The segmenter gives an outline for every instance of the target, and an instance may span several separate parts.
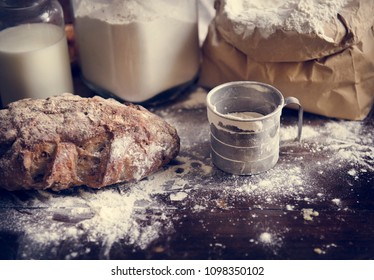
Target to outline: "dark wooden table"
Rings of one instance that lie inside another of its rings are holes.
[[[46,191],[10,192],[0,190],[0,259],[292,259],[374,259],[374,160],[373,113],[363,122],[341,121],[304,113],[304,136],[300,143],[293,141],[296,131],[297,111],[285,109],[282,116],[280,158],[278,163],[271,171],[255,176],[236,176],[224,173],[213,166],[210,157],[209,128],[204,100],[206,92],[196,88],[182,94],[178,99],[165,104],[148,108],[176,127],[181,138],[181,150],[179,156],[159,172],[137,183],[113,186],[98,191],[80,187],[60,193]],[[93,94],[76,78],[76,91],[85,96]]]

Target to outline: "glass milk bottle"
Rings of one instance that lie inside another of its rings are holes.
[[[196,80],[200,63],[197,18],[197,0],[154,0],[150,1],[138,0],[113,0],[109,1],[95,0],[73,0],[74,24],[80,64],[83,79],[89,87],[99,94],[106,96],[112,96],[122,100],[139,103],[156,103],[160,100],[168,100],[175,96]]]
[[[0,0],[0,92],[3,105],[4,106],[14,101],[25,98],[44,98],[66,92],[73,92],[73,87],[69,57],[64,25],[63,11],[58,1],[40,0]]]

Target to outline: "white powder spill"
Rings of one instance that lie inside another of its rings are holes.
[[[103,258],[111,258],[115,247],[121,246],[129,251],[146,250],[173,235],[176,229],[187,213],[194,215],[226,211],[236,208],[245,207],[249,214],[245,218],[235,217],[222,221],[225,226],[234,229],[242,226],[255,227],[248,239],[250,246],[260,245],[276,254],[283,245],[284,235],[293,230],[285,225],[268,222],[266,218],[261,220],[258,211],[276,209],[282,209],[280,218],[299,219],[305,224],[314,224],[324,217],[324,211],[316,211],[315,205],[322,202],[338,211],[346,211],[345,199],[332,192],[329,185],[324,186],[326,174],[333,169],[340,183],[344,183],[355,192],[353,182],[366,178],[369,173],[374,171],[374,161],[373,132],[365,130],[362,122],[326,120],[318,128],[306,122],[303,127],[303,137],[300,143],[294,141],[297,133],[296,125],[281,125],[280,160],[274,168],[262,174],[254,176],[236,176],[224,173],[212,166],[209,148],[209,126],[206,121],[206,109],[190,109],[191,102],[186,102],[186,108],[180,107],[155,111],[176,128],[181,138],[181,153],[175,160],[158,172],[139,182],[110,187],[100,190],[92,190],[85,188],[78,188],[70,192],[56,193],[42,191],[29,193],[27,199],[20,199],[16,194],[8,193],[9,198],[0,200],[0,207],[9,211],[0,211],[0,230],[22,233],[19,242],[20,259],[36,259],[49,254],[62,256],[67,259],[72,259],[90,255],[94,249],[85,247],[81,244],[92,244],[100,248],[99,256]],[[227,244],[220,237],[219,232],[209,232],[215,241],[210,244],[216,250],[224,250]],[[338,245],[320,245],[309,248],[317,254],[322,254]],[[202,219],[198,226],[209,231],[210,221]],[[60,243],[69,242],[69,250],[61,252]],[[195,114],[196,121],[189,121],[186,114]],[[234,230],[231,238],[235,238]],[[342,188],[346,186],[334,186]]]
[[[272,236],[271,234],[267,232],[264,232],[259,236],[259,240],[264,243],[271,243],[272,241]]]

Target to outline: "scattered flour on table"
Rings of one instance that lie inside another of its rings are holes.
[[[313,127],[307,123],[304,124],[302,142],[294,142],[297,131],[295,126],[282,126],[280,132],[281,139],[280,160],[274,168],[265,173],[250,177],[225,175],[212,166],[206,151],[198,152],[190,150],[191,146],[182,146],[181,152],[175,161],[158,172],[137,183],[96,190],[80,189],[72,194],[59,194],[41,191],[27,201],[17,201],[18,211],[12,212],[13,217],[0,217],[0,228],[24,233],[19,245],[24,258],[39,258],[34,246],[39,246],[40,251],[53,252],[63,240],[75,240],[77,245],[65,254],[65,258],[74,258],[90,253],[90,249],[80,247],[80,240],[100,245],[102,258],[110,258],[113,245],[119,242],[145,251],[156,241],[173,233],[176,222],[181,218],[178,214],[178,209],[192,209],[192,212],[226,211],[250,200],[254,202],[250,210],[254,211],[246,222],[250,225],[259,226],[260,235],[249,237],[250,242],[261,243],[269,247],[279,248],[282,243],[282,237],[289,229],[278,224],[258,223],[255,209],[285,208],[284,216],[301,211],[303,219],[311,222],[319,215],[323,215],[312,209],[313,202],[327,200],[340,207],[342,198],[329,196],[329,189],[315,189],[315,180],[330,168],[346,170],[346,178],[352,180],[360,179],[362,175],[374,171],[374,161],[373,132],[363,130],[362,122],[336,121],[328,120],[320,127]],[[305,156],[311,153],[320,160],[314,162],[304,162]],[[182,142],[191,137],[188,131],[179,130]],[[237,226],[238,220],[234,218],[224,222]],[[165,114],[167,119],[176,124],[180,122]],[[323,173],[310,173],[317,168]],[[11,224],[6,223],[6,220],[18,221]],[[298,219],[299,214],[293,216]]]
[[[178,103],[171,107],[172,110],[179,109],[197,109],[201,108],[205,109],[206,107],[206,100],[207,96],[206,91],[201,88],[199,88],[192,93],[184,100],[180,103]]]
[[[221,200],[226,196],[227,201],[231,199],[236,203],[249,198],[256,203],[250,209],[270,209],[274,206],[284,208],[291,216],[294,211],[301,211],[302,219],[309,222],[315,221],[324,212],[318,212],[312,208],[315,202],[330,202],[341,210],[348,210],[342,207],[342,199],[338,197],[331,197],[329,187],[319,189],[315,187],[320,184],[319,179],[323,180],[331,170],[340,177],[336,179],[347,184],[340,187],[345,190],[350,187],[349,180],[359,180],[370,172],[374,172],[374,135],[373,131],[365,129],[362,122],[329,120],[317,127],[304,123],[302,141],[298,143],[294,141],[297,135],[297,129],[295,125],[289,126],[281,126],[280,133],[280,160],[274,168],[265,173],[250,177],[234,176],[226,182],[227,187],[222,190]],[[281,242],[282,236],[281,230],[287,230],[275,224],[264,227],[267,232],[271,231]],[[299,214],[295,214],[294,218],[298,220]],[[314,161],[309,161],[312,153]],[[202,208],[200,204],[199,210]],[[251,217],[255,218],[255,214]]]
[[[168,208],[160,204],[152,198],[152,192],[139,187],[123,193],[115,189],[107,189],[93,192],[89,191],[80,191],[78,196],[57,195],[45,193],[47,198],[42,201],[35,199],[31,207],[42,208],[46,207],[44,211],[38,211],[39,223],[34,223],[30,216],[24,215],[18,218],[19,224],[25,233],[25,238],[40,245],[57,244],[63,240],[72,239],[77,240],[81,239],[96,243],[102,243],[103,247],[101,254],[102,259],[109,257],[112,246],[115,242],[121,241],[127,244],[131,244],[141,249],[145,249],[152,241],[160,237],[160,233],[167,232],[172,227],[171,220],[167,218]],[[157,209],[154,216],[146,216],[147,207]],[[26,254],[25,258],[33,257]]]
[[[267,232],[264,232],[260,234],[259,238],[260,242],[269,244],[270,243],[272,242],[272,236],[271,234]]]
[[[0,229],[5,227],[18,232],[24,232],[19,250],[23,252],[20,258],[28,259],[43,256],[43,252],[49,252],[50,248],[58,245],[65,240],[75,240],[77,244],[76,251],[69,252],[65,257],[67,259],[90,253],[86,248],[79,248],[80,240],[99,245],[102,249],[100,253],[100,258],[110,258],[112,246],[117,242],[143,250],[149,247],[151,243],[164,235],[172,233],[174,229],[173,224],[175,207],[159,197],[169,197],[170,203],[179,203],[188,197],[189,187],[189,176],[203,176],[208,169],[203,162],[183,156],[179,156],[176,163],[136,183],[131,184],[119,185],[98,190],[80,188],[72,194],[66,193],[52,193],[48,191],[41,191],[35,192],[33,197],[26,202],[18,201],[21,211],[14,211],[13,215],[9,220],[16,221],[11,224],[5,223],[6,218],[0,220]]]
[[[251,239],[250,242],[255,242],[255,244],[259,244],[268,249],[272,250],[274,254],[277,254],[277,250],[282,246],[283,240],[282,235],[282,231],[276,231],[267,229],[267,230],[263,232],[258,236],[257,241],[254,240],[256,239]]]
[[[238,0],[234,1],[226,1],[225,10],[229,19],[241,24],[236,26],[236,31],[239,35],[243,33],[252,34],[257,28],[263,37],[267,38],[277,30],[282,29],[288,31],[295,31],[304,34],[314,33],[327,40],[333,41],[334,38],[328,38],[324,31],[324,25],[327,23],[334,23],[341,8],[347,4],[349,0],[332,0],[328,1],[322,0]]]

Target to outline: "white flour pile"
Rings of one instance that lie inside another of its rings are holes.
[[[324,24],[329,23],[333,23],[337,16],[338,11],[347,4],[348,0],[235,0],[231,1],[226,1],[225,11],[230,19],[241,24],[238,28],[239,35],[243,33],[245,27],[245,33],[252,34],[256,27],[266,39],[278,29],[282,29],[288,31],[297,31],[298,33],[307,34],[314,33],[328,40],[333,40],[333,38],[327,38],[324,33]]]
[[[2,203],[1,208],[13,208],[15,204],[18,210],[0,211],[0,230],[22,232],[19,246],[20,258],[29,259],[56,253],[64,241],[69,242],[69,246],[64,255],[66,259],[89,255],[91,250],[80,243],[93,244],[103,248],[98,255],[103,258],[110,258],[114,246],[121,244],[137,250],[145,250],[157,245],[157,241],[173,234],[176,226],[185,217],[186,213],[204,213],[201,217],[209,217],[206,213],[244,207],[251,212],[244,222],[253,228],[253,236],[248,236],[248,242],[272,250],[276,253],[283,243],[283,238],[291,229],[258,217],[257,211],[276,209],[282,209],[281,215],[293,219],[301,219],[305,223],[315,223],[325,214],[314,207],[315,203],[323,202],[338,210],[348,211],[344,197],[338,197],[330,193],[329,185],[323,186],[318,180],[331,170],[338,174],[336,180],[343,182],[352,188],[354,182],[359,180],[369,172],[374,172],[374,132],[366,130],[361,122],[327,120],[319,127],[304,123],[302,143],[294,142],[297,132],[296,125],[288,126],[282,125],[280,133],[281,139],[280,160],[272,170],[262,174],[249,177],[224,174],[212,166],[209,156],[209,130],[206,121],[188,122],[185,114],[195,114],[197,119],[205,118],[206,112],[203,97],[198,105],[187,99],[184,103],[187,108],[177,107],[157,112],[176,127],[181,138],[182,146],[181,153],[174,162],[159,172],[137,183],[96,191],[84,189],[66,194],[55,194],[48,192],[36,192],[28,199],[21,200],[16,196]],[[226,244],[219,239],[219,232],[209,232],[217,242],[210,244],[214,247],[225,248]],[[237,216],[221,222],[234,228],[243,220]],[[315,252],[325,251],[338,245],[322,244]],[[199,226],[208,229],[211,221],[202,219]],[[203,109],[189,110],[190,106]],[[312,156],[317,161],[307,161]],[[192,128],[198,133],[191,134]]]
[[[180,3],[171,5],[169,0],[149,1],[145,2],[142,0],[129,0],[125,1],[121,0],[103,1],[90,1],[82,0],[75,6],[75,15],[79,17],[88,16],[102,20],[112,24],[119,24],[137,22],[146,22],[153,21],[159,18],[172,17],[176,18],[178,17],[182,20],[191,21],[191,16],[187,13],[180,13]]]

